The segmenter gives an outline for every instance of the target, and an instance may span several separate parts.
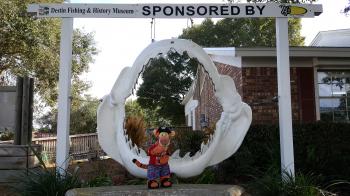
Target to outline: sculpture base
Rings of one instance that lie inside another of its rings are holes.
[[[234,185],[223,185],[201,184],[176,184],[170,188],[148,189],[146,185],[134,185],[116,186],[102,187],[84,188],[80,188],[69,190],[66,194],[66,196],[93,196],[97,195],[102,196],[176,196],[237,196],[243,196],[249,194],[244,193],[244,188]]]

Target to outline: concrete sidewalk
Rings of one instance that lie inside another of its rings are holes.
[[[245,194],[243,188],[235,185],[223,185],[201,184],[176,184],[169,188],[163,188],[150,190],[144,185],[132,185],[118,186],[100,187],[84,188],[80,188],[69,190],[66,194],[66,196],[96,196],[94,195],[103,196],[248,196],[248,194]]]

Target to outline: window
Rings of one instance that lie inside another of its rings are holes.
[[[208,120],[205,114],[201,114],[200,117],[200,124],[201,128],[204,128],[208,126]]]
[[[349,122],[350,112],[350,70],[319,70],[318,73],[318,88],[319,92],[320,114],[321,120],[325,121],[344,122]]]

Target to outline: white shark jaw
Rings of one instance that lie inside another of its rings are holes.
[[[121,164],[132,174],[136,176],[146,178],[146,170],[137,167],[131,160],[136,159],[147,165],[149,158],[144,151],[136,146],[133,146],[124,129],[125,107],[125,101],[131,94],[140,74],[149,60],[161,53],[166,54],[171,47],[180,53],[186,51],[190,57],[196,57],[208,73],[214,84],[216,92],[215,94],[223,108],[220,120],[216,123],[216,129],[214,133],[206,144],[202,143],[201,148],[194,156],[190,157],[188,152],[184,157],[179,157],[179,150],[175,151],[170,158],[169,163],[171,172],[180,177],[189,177],[198,175],[207,167],[218,163],[226,159],[236,152],[243,140],[249,128],[252,118],[251,108],[247,104],[243,103],[240,96],[237,92],[233,79],[228,76],[219,74],[213,62],[203,49],[192,41],[180,39],[169,39],[155,42],[154,42],[144,49],[136,59],[132,67],[127,67],[122,70],[109,95],[104,96],[102,103],[99,106],[97,114],[97,126],[99,143],[104,151],[111,157]]]

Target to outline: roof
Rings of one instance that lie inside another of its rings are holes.
[[[339,30],[320,31],[315,37],[310,44],[310,46],[320,46],[324,47],[324,46],[343,47],[350,47],[350,29],[337,29]]]
[[[276,57],[276,48],[272,47],[266,47],[244,48],[236,48],[230,47],[232,48],[203,48],[215,63],[216,62],[234,66],[238,67],[242,67],[242,59],[264,57]],[[290,47],[289,51],[289,55],[291,58],[296,57],[306,57],[313,58],[317,57],[328,58],[350,58],[350,47],[313,47],[307,46],[309,47]]]
[[[289,52],[289,56],[292,57],[350,57],[350,47],[290,47]],[[262,48],[236,48],[236,56],[249,57],[275,57],[276,55],[276,48],[270,48],[264,47],[266,48],[260,47]]]
[[[220,56],[241,57],[272,57],[276,56],[276,48],[272,47],[256,47],[252,48],[203,48],[210,56]],[[289,53],[290,57],[350,57],[350,47],[290,47]]]

